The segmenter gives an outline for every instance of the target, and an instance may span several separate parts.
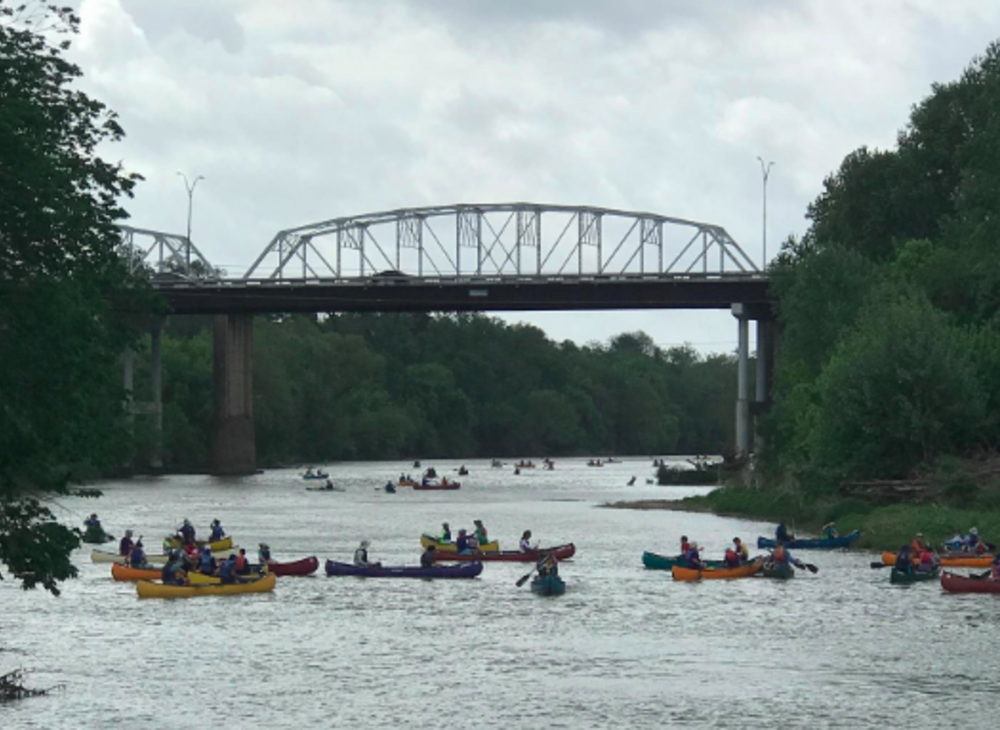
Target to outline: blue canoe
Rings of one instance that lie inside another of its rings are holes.
[[[562,595],[565,591],[565,584],[563,580],[556,575],[549,575],[544,577],[540,576],[536,576],[531,585],[532,592],[544,596],[553,596]]]
[[[477,577],[483,571],[483,564],[479,562],[464,563],[452,566],[435,566],[430,568],[403,566],[394,567],[386,566],[358,566],[327,560],[325,566],[326,576],[353,576],[377,578],[432,578],[455,579],[469,579]]]
[[[797,539],[784,543],[786,547],[798,549],[829,549],[841,547],[847,547],[853,542],[860,538],[861,532],[857,530],[851,533],[833,538],[801,539]],[[763,537],[759,537],[757,542],[758,548],[773,548],[778,544],[776,540]]]

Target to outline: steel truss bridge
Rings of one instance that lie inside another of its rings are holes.
[[[176,313],[240,313],[350,311],[480,311],[648,308],[729,308],[733,302],[766,306],[767,284],[764,274],[722,226],[648,213],[582,206],[506,203],[434,206],[336,218],[277,232],[242,277],[229,277],[213,266],[185,236],[122,226],[122,248],[129,261],[152,269],[154,286],[166,297]]]

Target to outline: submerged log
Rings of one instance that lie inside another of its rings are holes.
[[[61,685],[46,689],[34,689],[23,686],[24,677],[28,673],[22,669],[18,669],[0,676],[0,703],[31,697],[42,696],[49,694],[53,690],[58,689]]]

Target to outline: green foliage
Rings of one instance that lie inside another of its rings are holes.
[[[130,448],[123,416],[124,393],[114,364],[134,337],[138,322],[120,312],[149,313],[152,307],[147,288],[129,275],[117,250],[119,240],[115,222],[126,216],[117,199],[130,195],[136,179],[96,156],[98,146],[119,140],[123,134],[113,113],[71,86],[81,71],[61,56],[66,44],[54,48],[31,22],[38,21],[47,29],[74,30],[76,19],[69,11],[16,7],[0,2],[0,267],[0,398],[0,558],[27,589],[39,585],[55,593],[58,582],[75,574],[67,555],[77,544],[77,534],[53,522],[53,515],[30,492],[40,489],[64,491],[70,479],[119,464]]]

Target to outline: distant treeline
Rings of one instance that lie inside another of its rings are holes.
[[[736,392],[736,364],[732,355],[701,356],[689,347],[659,348],[643,333],[622,334],[605,344],[555,343],[533,326],[513,325],[483,315],[349,314],[326,317],[299,316],[259,318],[255,321],[254,380],[258,457],[262,464],[424,457],[515,455],[718,453],[730,450]],[[163,458],[169,468],[201,468],[209,462],[212,417],[212,339],[210,318],[174,317],[163,338],[164,431]],[[137,357],[136,398],[145,399],[148,357]],[[151,437],[148,421],[139,426],[140,464]]]

